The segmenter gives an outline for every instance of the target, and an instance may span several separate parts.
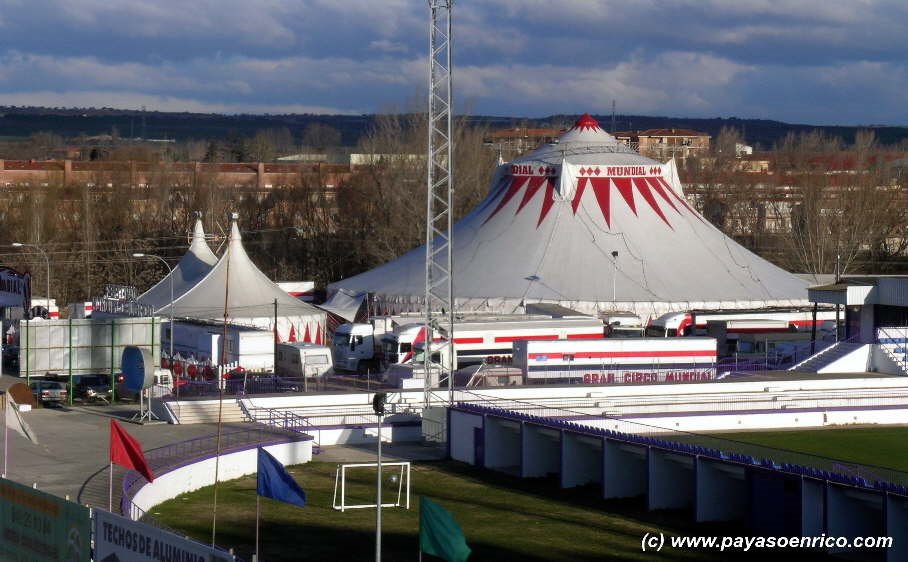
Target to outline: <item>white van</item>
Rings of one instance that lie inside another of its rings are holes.
[[[275,372],[279,376],[294,377],[318,377],[333,373],[333,362],[330,348],[325,346],[302,342],[278,343],[276,347]]]

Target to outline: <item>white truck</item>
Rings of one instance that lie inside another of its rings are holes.
[[[328,375],[333,371],[332,353],[329,347],[306,342],[278,343],[276,347],[275,371],[277,375],[288,377],[305,377],[310,378]]]
[[[651,337],[677,337],[695,334],[704,336],[709,321],[783,321],[783,325],[774,327],[768,326],[760,332],[787,331],[810,331],[814,325],[812,311],[795,309],[789,310],[777,310],[768,309],[762,310],[714,311],[696,311],[667,313],[651,321],[646,327],[646,336]],[[818,310],[816,318],[816,327],[820,329],[830,322],[835,322],[835,310]],[[728,334],[754,332],[743,323],[739,327],[729,326]]]
[[[683,338],[628,338],[593,340],[514,341],[513,366],[521,369],[527,384],[558,383],[611,384],[681,382],[691,382],[716,379],[717,342],[714,338],[704,337]]]
[[[274,336],[272,332],[244,326],[227,324],[227,343],[224,364],[242,366],[246,371],[272,371],[274,367]],[[174,354],[203,363],[209,360],[212,365],[219,365],[221,361],[222,341],[224,337],[224,325],[209,324],[202,322],[177,321],[173,329],[174,345]],[[169,350],[170,330],[165,328],[161,343],[161,349]]]
[[[463,366],[485,363],[506,363],[510,361],[513,342],[523,340],[589,339],[600,339],[604,337],[604,326],[601,320],[591,317],[552,318],[548,317],[529,317],[525,315],[504,315],[506,316],[470,317],[455,322],[453,342],[458,365]],[[409,362],[412,358],[416,344],[426,341],[423,325],[411,317],[381,317],[376,324],[343,324],[336,330],[332,349],[336,368],[354,371],[360,370],[365,363],[381,371],[389,365]],[[432,341],[440,341],[444,335],[435,333]]]

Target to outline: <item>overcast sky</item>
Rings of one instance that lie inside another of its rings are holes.
[[[478,114],[521,116],[610,112],[613,98],[619,113],[700,117],[753,117],[814,124],[907,124],[908,2],[865,0],[622,0],[454,0],[456,107]],[[365,113],[410,107],[425,89],[428,9],[425,0],[0,0],[0,104],[136,108],[176,111]]]

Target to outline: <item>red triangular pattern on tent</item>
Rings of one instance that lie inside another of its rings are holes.
[[[702,222],[706,223],[705,222],[704,218],[695,212],[694,210],[683,197],[679,196],[677,192],[668,185],[664,178],[660,177],[657,178],[662,185],[664,189],[668,193],[669,193],[686,208],[695,216]]]
[[[309,328],[308,324],[306,324],[303,340],[303,342],[307,343],[311,343],[311,340]]]
[[[533,197],[542,185],[547,179],[545,176],[536,176],[532,177],[522,200],[517,210],[518,215],[523,208]]]
[[[588,178],[584,177],[579,177],[577,187],[572,202],[572,206],[573,214],[576,215],[587,181]]]
[[[493,212],[487,217],[483,223],[484,224],[493,218],[514,196],[526,182],[530,176],[513,176],[513,179],[507,191]]]
[[[639,177],[635,177],[633,180],[634,184],[644,199],[657,214],[665,224],[671,228],[670,224],[667,220],[655,199],[645,178]]]
[[[316,325],[316,334],[314,343],[317,345],[322,345],[322,334],[321,330],[320,325]]]
[[[634,199],[632,182],[630,178],[611,178],[617,189],[624,199],[629,207],[636,216],[637,214]]]
[[[551,209],[554,203],[553,197],[555,188],[554,183],[551,178],[547,178],[545,193],[539,219],[537,223],[537,228],[539,227]]]
[[[680,215],[680,210],[676,207],[667,193],[663,189],[657,177],[647,177],[646,180],[649,184],[651,188],[657,192],[675,211]]]
[[[592,188],[606,224],[610,227],[610,178],[591,178]]]
[[[288,342],[296,342],[297,340],[296,336],[296,332],[294,327],[291,323],[290,331],[288,337]]]

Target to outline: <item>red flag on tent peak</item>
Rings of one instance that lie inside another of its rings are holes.
[[[303,342],[307,343],[311,343],[311,338],[308,324],[306,324],[303,340]]]
[[[144,476],[149,482],[153,482],[155,477],[148,464],[141,449],[141,445],[120,426],[113,418],[110,422],[110,462],[138,472]]]
[[[288,337],[288,342],[296,342],[297,340],[296,335],[295,328],[291,323],[290,331]]]

